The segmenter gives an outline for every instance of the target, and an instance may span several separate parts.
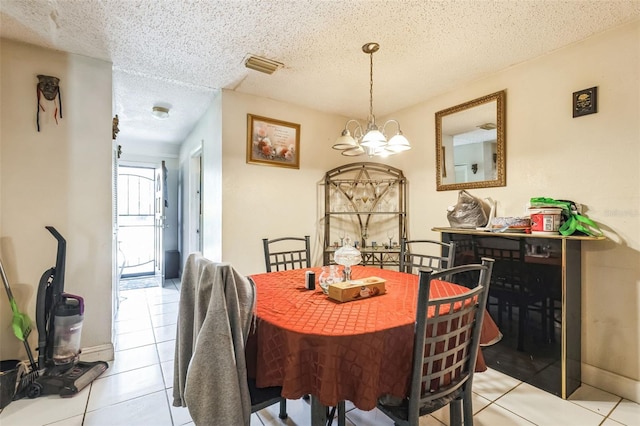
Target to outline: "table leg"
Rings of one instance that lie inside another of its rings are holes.
[[[320,402],[314,395],[310,395],[311,405],[311,426],[324,426],[327,421],[327,407]]]

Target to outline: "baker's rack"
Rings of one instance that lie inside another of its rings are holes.
[[[398,266],[400,239],[406,237],[406,178],[401,170],[388,165],[370,162],[360,162],[343,165],[326,172],[324,180],[324,202],[325,206],[324,221],[324,239],[323,260],[324,264],[331,264],[336,250],[346,243],[348,236],[351,244],[357,244],[363,258],[363,265]]]

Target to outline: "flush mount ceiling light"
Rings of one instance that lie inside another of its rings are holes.
[[[489,123],[485,123],[478,126],[477,127],[483,130],[493,130],[497,128],[496,124],[488,122]]]
[[[362,46],[362,51],[370,56],[370,90],[369,113],[368,122],[365,128],[358,120],[352,119],[348,120],[341,135],[336,141],[332,148],[342,151],[342,155],[349,156],[358,156],[366,153],[369,157],[378,156],[382,157],[411,149],[409,141],[404,136],[400,128],[400,124],[397,120],[391,119],[385,122],[380,130],[376,124],[373,112],[373,54],[379,50],[379,44],[371,42]],[[398,127],[395,135],[388,140],[385,132],[385,128],[389,123],[393,123]],[[349,128],[352,124],[353,135]]]
[[[169,117],[169,108],[158,106],[154,106],[152,109],[152,114],[155,118],[160,119],[165,119]]]
[[[272,74],[278,69],[284,66],[282,63],[265,58],[252,55],[249,55],[245,58],[244,63],[245,67],[257,71],[268,74]]]

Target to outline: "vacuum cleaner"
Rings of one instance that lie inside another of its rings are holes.
[[[38,288],[36,307],[36,321],[38,333],[38,358],[37,367],[41,372],[23,391],[29,398],[58,393],[61,397],[71,397],[78,393],[108,369],[108,363],[103,361],[85,362],[79,360],[81,333],[84,314],[84,302],[82,297],[64,292],[64,284],[66,253],[66,241],[54,227],[46,226],[47,230],[55,237],[58,242],[55,267],[49,269],[41,277]]]

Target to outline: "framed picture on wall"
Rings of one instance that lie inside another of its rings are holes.
[[[247,163],[254,164],[259,164],[299,169],[299,158],[300,125],[280,120],[255,115],[247,113]]]
[[[595,113],[597,113],[597,87],[592,87],[592,88],[581,90],[573,93],[573,118],[577,117]]]

